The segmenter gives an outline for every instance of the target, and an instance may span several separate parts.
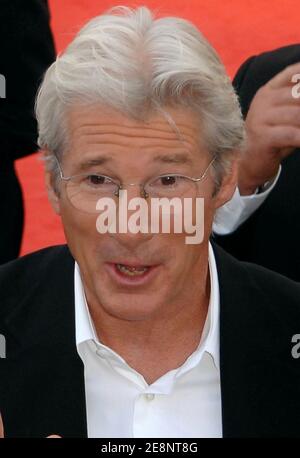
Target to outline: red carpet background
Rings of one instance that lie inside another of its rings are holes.
[[[248,56],[280,46],[300,42],[300,3],[294,0],[173,0],[131,1],[127,0],[125,4],[121,1],[99,0],[49,0],[52,17],[52,26],[58,53],[62,51],[82,25],[91,17],[100,14],[110,7],[121,4],[129,6],[145,5],[165,15],[177,15],[193,21],[200,29],[220,54],[230,75],[233,76],[238,67]],[[43,247],[64,242],[64,237],[59,218],[55,216],[48,202],[44,186],[43,167],[37,154],[17,161],[17,169],[23,188],[25,207],[25,228],[21,254],[25,254]]]

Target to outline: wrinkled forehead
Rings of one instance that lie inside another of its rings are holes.
[[[185,108],[176,108],[170,107],[162,109],[162,111],[152,111],[141,119],[133,118],[111,108],[96,105],[84,107],[75,106],[66,113],[69,138],[70,142],[75,142],[83,138],[87,140],[96,139],[105,143],[109,138],[118,137],[121,144],[126,140],[126,142],[137,142],[152,141],[158,144],[167,141],[185,142],[199,146],[199,141],[201,140],[199,116],[192,110]]]
[[[70,109],[66,115],[69,145],[73,150],[89,147],[100,146],[104,149],[108,148],[110,151],[116,148],[125,149],[130,147],[137,151],[144,151],[148,148],[155,149],[158,153],[160,149],[184,149],[192,153],[204,147],[204,142],[201,141],[201,123],[198,115],[190,109],[179,107],[172,107],[164,108],[159,111],[152,111],[140,119],[133,118],[115,110],[97,105],[83,107],[79,106],[75,106]]]

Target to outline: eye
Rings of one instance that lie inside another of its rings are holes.
[[[101,175],[89,175],[86,177],[88,182],[89,183],[93,185],[101,185],[105,184],[110,181],[105,177]]]
[[[118,188],[118,185],[110,178],[104,175],[96,174],[90,174],[82,176],[79,183],[81,190],[87,192],[102,192],[107,193],[114,192],[115,188]]]
[[[167,176],[167,175],[159,178],[159,184],[163,186],[173,186],[178,184],[180,180],[180,177],[178,176],[171,176],[173,175]]]
[[[115,183],[108,177],[102,175],[94,174],[90,174],[92,175],[87,175],[85,178],[85,184],[91,187],[98,188],[109,188],[115,185]]]

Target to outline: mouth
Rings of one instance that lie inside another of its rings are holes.
[[[116,264],[116,269],[117,267],[118,271],[125,275],[132,276],[141,276],[147,272],[151,267],[152,266],[132,266],[121,264]]]
[[[158,269],[159,265],[143,265],[137,264],[137,265],[122,263],[107,263],[106,266],[112,279],[121,286],[131,286],[145,285],[152,280],[156,273]]]

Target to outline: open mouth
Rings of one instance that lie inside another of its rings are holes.
[[[115,282],[121,286],[140,286],[145,285],[154,280],[159,269],[159,265],[137,265],[122,263],[107,263],[106,268],[114,282]]]
[[[151,267],[149,266],[130,266],[122,264],[116,264],[116,267],[118,271],[125,275],[132,276],[130,277],[137,276],[141,276],[145,274]]]

